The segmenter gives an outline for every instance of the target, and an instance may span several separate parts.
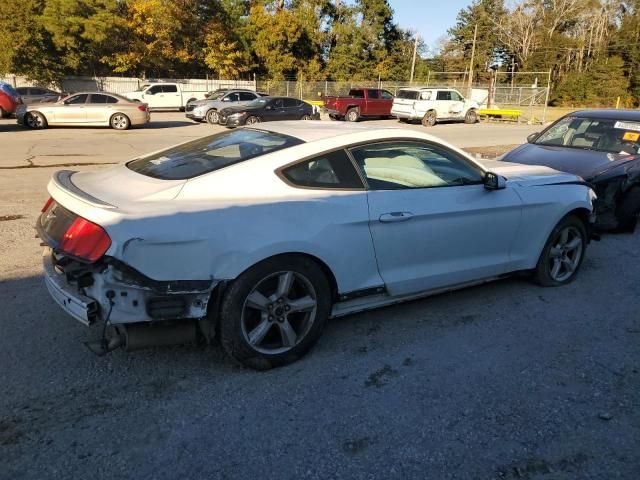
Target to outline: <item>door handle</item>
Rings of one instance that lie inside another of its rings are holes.
[[[410,212],[392,212],[383,214],[379,217],[379,221],[383,223],[400,222],[410,220],[414,215]]]

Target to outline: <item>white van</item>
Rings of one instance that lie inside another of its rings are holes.
[[[465,99],[456,89],[417,87],[406,87],[398,90],[394,99],[391,114],[395,116],[401,121],[411,121],[420,120],[424,126],[433,126],[439,121],[463,121],[470,124],[477,122],[477,110],[479,106],[476,101]]]

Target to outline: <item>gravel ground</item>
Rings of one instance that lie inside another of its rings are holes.
[[[589,247],[583,268],[575,282],[563,288],[545,289],[516,278],[332,321],[311,354],[294,365],[264,373],[239,368],[224,356],[219,346],[182,346],[95,357],[81,343],[99,335],[65,315],[49,298],[42,283],[39,246],[32,227],[46,196],[44,186],[54,168],[0,169],[0,366],[0,479],[94,478],[215,479],[427,479],[640,479],[640,283],[640,235],[609,235]],[[11,133],[0,133],[2,143],[13,141]]]

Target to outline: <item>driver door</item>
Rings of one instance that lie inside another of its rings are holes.
[[[483,184],[483,171],[469,160],[435,143],[399,140],[368,144],[350,150],[368,185],[370,227],[380,273],[391,295],[406,295],[470,282],[496,276],[509,271],[511,246],[516,236],[521,218],[522,203],[518,195],[509,186],[501,190],[486,190]]]
[[[70,97],[65,100],[64,103],[55,109],[54,118],[56,123],[81,123],[85,122],[87,117],[86,108],[86,102],[88,98],[88,94],[79,94]]]
[[[286,114],[282,98],[278,98],[272,100],[266,105],[261,114],[263,118],[263,121],[274,121],[281,120],[285,119]]]

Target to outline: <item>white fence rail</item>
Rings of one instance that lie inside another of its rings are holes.
[[[136,90],[145,84],[158,81],[177,82],[183,84],[185,90],[206,92],[215,90],[219,88],[246,88],[256,90],[256,83],[253,81],[245,81],[210,79],[143,79],[128,77],[66,77],[61,83],[62,90],[69,93],[81,91],[102,91],[114,93],[123,93]],[[30,81],[24,77],[10,75],[0,79],[16,87],[24,87],[35,86],[35,82]]]

